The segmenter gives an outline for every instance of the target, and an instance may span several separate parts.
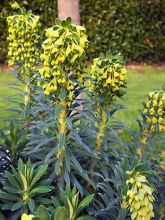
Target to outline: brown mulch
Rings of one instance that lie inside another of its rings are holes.
[[[0,64],[0,71],[3,72],[10,72],[13,68],[14,67],[10,67],[6,65],[2,64]]]
[[[165,63],[158,64],[154,64],[150,65],[146,64],[132,63],[128,64],[127,63],[126,68],[129,70],[136,70],[137,72],[142,73],[145,69],[147,67],[151,67],[155,69],[156,70],[160,70],[165,69]]]
[[[129,70],[135,70],[140,73],[142,73],[146,67],[151,67],[155,69],[156,70],[160,70],[165,69],[165,61],[164,63],[158,64],[154,64],[150,65],[146,64],[132,63],[126,65],[126,68]],[[10,67],[4,64],[0,64],[0,71],[5,72],[10,72],[13,68],[14,67]]]

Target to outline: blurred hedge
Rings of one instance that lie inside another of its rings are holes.
[[[81,13],[82,23],[86,26],[91,44],[90,43],[89,53],[91,57],[98,55],[99,52],[103,51],[107,51],[107,49],[111,49],[114,52],[120,52],[126,57],[128,61],[143,61],[150,60],[155,62],[160,61],[165,58],[165,0],[160,1],[152,0],[132,0],[128,1],[106,0],[81,0]]]
[[[90,46],[88,52],[89,58],[96,57],[101,52],[111,49],[114,53],[121,52],[128,61],[151,61],[155,62],[164,60],[165,56],[165,0],[92,0],[80,0],[81,10],[81,22],[86,26],[90,42]],[[57,15],[57,5],[56,0],[25,0],[27,1],[18,0],[17,2],[21,5],[28,7],[41,16],[41,20],[43,24],[43,28],[53,25],[55,18]],[[0,0],[0,42],[0,60],[5,59],[6,49],[6,36],[7,32],[5,18],[7,15],[11,14],[10,4],[11,0]]]

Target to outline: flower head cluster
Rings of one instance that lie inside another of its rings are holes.
[[[80,80],[82,79],[81,72],[82,66],[84,66],[84,60],[83,58],[85,54],[85,50],[88,44],[86,32],[84,27],[75,25],[71,23],[71,19],[69,18],[65,21],[61,21],[58,19],[56,19],[56,25],[46,30],[46,35],[47,39],[43,42],[42,46],[43,50],[43,55],[42,53],[41,58],[44,63],[44,67],[39,70],[42,79],[42,86],[46,95],[48,95],[54,92],[58,92],[59,88],[63,87],[67,88],[69,95],[69,100],[73,100],[74,96],[74,84],[71,78],[75,77]]]
[[[144,104],[144,108],[143,113],[145,122],[147,123],[147,130],[151,132],[158,131],[162,132],[165,131],[165,92],[161,91],[155,91],[150,93],[149,92],[148,98],[149,98],[148,102]]]
[[[8,38],[7,38],[9,43],[8,47],[8,51],[9,65],[13,65],[15,62],[19,62],[23,64],[24,67],[29,69],[30,70],[35,68],[36,63],[36,59],[39,55],[39,50],[37,46],[39,39],[39,35],[38,35],[40,24],[38,21],[39,20],[39,16],[34,15],[29,12],[27,12],[20,8],[21,12],[21,14],[7,17],[8,31]]]
[[[154,217],[153,207],[153,203],[155,199],[153,195],[154,190],[153,186],[151,186],[145,176],[139,172],[137,172],[134,176],[129,178],[126,182],[127,185],[129,189],[127,192],[126,196],[123,196],[122,208],[127,208],[130,210],[131,214],[131,219],[134,220],[149,220],[153,218],[151,217]],[[130,173],[129,171],[126,173]]]
[[[126,72],[127,72],[123,64],[122,56],[118,55],[114,56],[109,52],[104,56],[102,53],[99,58],[94,59],[93,63],[91,67],[91,77],[93,82],[90,85],[90,89],[94,94],[95,96],[100,97],[98,96],[105,97],[105,101],[111,100],[115,98],[116,97],[121,97],[124,93],[123,89],[126,85]]]

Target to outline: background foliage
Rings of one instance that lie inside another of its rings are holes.
[[[105,0],[94,0],[90,1],[86,0],[81,0],[81,15],[82,23],[86,26],[88,35],[91,42],[90,47],[88,52],[90,56],[95,56],[101,51],[105,51],[110,48],[114,53],[121,52],[128,61],[147,61],[145,60],[160,61],[164,56],[165,46],[164,42],[165,34],[165,22],[163,18],[165,13],[165,1],[149,0],[144,1],[142,0],[127,0],[121,1],[117,0],[113,1]]]
[[[126,0],[122,1],[116,0],[112,1],[108,0],[90,0],[92,1],[82,0],[80,2],[82,24],[86,26],[87,32],[90,42],[90,46],[88,50],[88,54],[89,58],[97,57],[100,52],[104,52],[110,49],[115,53],[120,51],[124,57],[129,61],[147,61],[149,60],[155,62],[161,61],[164,59],[165,47],[165,20],[163,19],[165,14],[165,2],[162,0]],[[34,14],[37,14],[41,16],[41,21],[43,25],[43,29],[46,27],[52,26],[57,15],[57,2],[52,0],[28,0],[24,1],[18,0],[20,6],[24,5],[28,10],[30,6],[33,10]],[[0,48],[0,60],[4,62],[6,54],[6,38],[7,34],[6,23],[6,18],[10,13],[11,8],[10,7],[11,0],[7,1],[1,0],[0,9],[0,39],[1,43]]]

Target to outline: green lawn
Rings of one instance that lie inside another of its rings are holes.
[[[11,108],[15,107],[15,104],[11,102],[8,101],[8,98],[13,97],[19,92],[11,88],[11,84],[16,83],[18,82],[14,76],[10,73],[4,73],[0,72],[0,128],[2,128],[5,124],[4,120],[6,116],[10,116],[10,111],[6,110],[7,108]]]
[[[154,89],[162,88],[163,84],[165,81],[165,67],[160,69],[160,70],[152,68],[153,67],[145,67],[144,71],[143,72],[139,72],[131,70],[128,71],[128,79],[127,92],[124,98],[125,99],[120,102],[127,106],[127,109],[121,111],[116,115],[119,119],[123,121],[129,125],[133,128],[137,128],[136,117],[140,116],[139,115],[138,110],[142,108],[142,104],[141,104],[146,98],[147,93],[153,90]],[[4,100],[11,95],[16,95],[16,91],[13,90],[8,87],[8,85],[16,81],[14,77],[13,77],[11,73],[0,73],[0,84],[1,82],[0,91],[0,112],[1,118],[4,118],[4,116],[9,115],[9,112],[3,109],[13,107],[13,104]],[[1,119],[0,123],[0,127],[1,127],[5,124],[4,123]]]
[[[127,123],[132,128],[137,128],[138,125],[136,121],[136,118],[140,116],[138,110],[143,108],[142,107],[142,102],[146,100],[147,98],[147,94],[154,89],[158,89],[163,87],[163,85],[165,82],[165,67],[164,67],[160,69],[159,70],[151,67],[145,67],[143,72],[139,72],[131,70],[128,71],[128,82],[127,86],[126,95],[122,98],[125,99],[121,101],[121,103],[126,105],[127,107],[128,108],[117,113],[117,117]]]

